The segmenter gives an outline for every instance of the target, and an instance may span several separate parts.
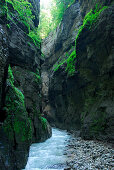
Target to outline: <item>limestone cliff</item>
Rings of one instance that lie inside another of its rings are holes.
[[[45,62],[43,66],[44,71],[48,70],[47,74],[48,79],[47,80],[49,85],[48,87],[47,100],[44,96],[44,112],[49,121],[59,127],[78,130],[81,129],[81,136],[87,139],[96,138],[101,140],[104,139],[111,141],[113,141],[114,113],[114,104],[113,106],[114,94],[113,83],[114,79],[113,58],[114,54],[112,37],[113,37],[113,12],[114,7],[113,5],[113,1],[105,1],[99,0],[99,2],[94,1],[94,2],[90,0],[86,3],[82,0],[76,2],[66,10],[66,12],[60,25],[53,34],[50,34],[44,41],[42,45],[42,50],[47,57]],[[81,23],[84,25],[80,27]],[[74,43],[76,38],[76,44]]]
[[[1,1],[0,4],[0,116],[0,169],[18,170],[23,169],[26,164],[28,156],[29,151],[29,147],[32,142],[37,142],[46,140],[47,138],[51,136],[51,129],[47,121],[42,117],[41,94],[41,87],[40,68],[42,61],[40,46],[40,42],[34,39],[35,34],[34,32],[38,25],[39,21],[39,6],[40,8],[39,0],[29,0],[30,4],[26,7],[26,11],[23,14],[19,11],[23,12],[20,7],[23,7],[23,4],[18,4],[18,10],[11,1]],[[26,13],[27,9],[30,12]],[[28,2],[26,1],[26,6]],[[36,15],[33,17],[31,16]],[[25,10],[25,8],[22,9]]]

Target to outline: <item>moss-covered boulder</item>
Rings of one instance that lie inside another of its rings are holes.
[[[6,113],[6,118],[3,124],[0,128],[0,139],[2,134],[4,133],[5,139],[1,142],[3,142],[3,146],[6,142],[6,139],[8,142],[5,147],[5,152],[4,154],[6,159],[8,152],[12,156],[8,158],[8,162],[9,166],[11,169],[16,168],[14,169],[19,169],[23,168],[26,164],[28,153],[29,146],[32,141],[32,126],[31,121],[26,110],[24,99],[24,96],[20,90],[14,86],[14,79],[11,68],[9,65],[8,74],[7,84],[6,93],[6,97],[4,110]],[[13,166],[12,163],[14,160],[15,164]],[[9,150],[8,148],[9,145]],[[11,151],[12,149],[12,153]]]
[[[48,123],[42,116],[42,99],[41,88],[41,84],[42,80],[40,76],[40,71],[38,68],[35,73],[26,69],[23,69],[17,66],[16,66],[12,68],[14,77],[15,77],[15,81],[14,82],[15,86],[23,92],[25,99],[25,106],[28,113],[28,115],[31,120],[33,133],[32,134],[32,142],[38,142],[46,140],[47,138],[51,136],[51,128]],[[43,121],[44,120],[46,121]]]
[[[23,70],[23,69],[17,67],[13,68],[13,72],[15,69],[15,74],[16,80],[14,77],[12,72],[12,68],[9,65],[8,71],[8,75],[6,93],[6,97],[4,110],[6,113],[6,118],[0,129],[0,134],[3,134],[4,134],[5,138],[1,140],[5,148],[5,152],[4,153],[5,157],[5,161],[7,158],[10,169],[23,169],[26,164],[28,156],[28,151],[29,147],[32,142],[39,142],[44,141],[51,136],[51,128],[45,118],[43,118],[40,112],[41,102],[41,96],[37,93],[38,91],[40,95],[40,92],[39,90],[41,81],[39,76],[36,74],[27,70]],[[8,154],[11,154],[11,157],[6,158]],[[15,163],[12,167],[12,162],[16,162]],[[31,82],[31,84],[29,84],[29,79]],[[6,140],[8,141],[8,144],[6,144]],[[31,98],[33,94],[34,98]],[[37,85],[39,87],[36,89]],[[22,78],[22,74],[23,72],[23,76]],[[16,84],[18,88],[15,86]],[[0,139],[2,136],[0,135]],[[8,148],[9,145],[9,150]]]

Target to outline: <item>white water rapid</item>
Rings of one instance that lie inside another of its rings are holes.
[[[44,170],[48,169],[52,170],[60,169],[58,170],[63,170],[65,166],[67,158],[64,154],[64,151],[66,144],[67,146],[68,140],[70,137],[66,131],[61,130],[54,128],[52,130],[52,137],[44,142],[42,143],[40,143],[32,144],[30,148],[28,161],[26,166],[25,169],[26,170],[38,170],[42,169]]]

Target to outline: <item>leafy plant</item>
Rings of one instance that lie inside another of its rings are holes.
[[[50,5],[46,7],[44,7],[41,3],[40,18],[40,22],[38,30],[40,31],[40,37],[43,38],[47,37],[50,32],[56,29],[56,28],[61,21],[63,17],[63,15],[65,11],[71,4],[75,2],[75,0],[51,0]]]
[[[68,58],[67,60],[67,64],[66,71],[67,71],[69,76],[73,76],[75,72],[75,69],[76,65],[75,67],[76,61],[76,54],[75,49]]]
[[[54,65],[54,71],[57,71],[65,62],[66,64],[66,60],[64,60],[66,59],[62,60]]]
[[[42,126],[45,131],[47,127],[47,120],[43,117],[41,117]]]
[[[39,34],[38,36],[37,30],[32,30],[34,31],[30,31],[28,35],[32,40],[36,47],[37,45],[40,49],[41,41],[39,38]]]
[[[16,9],[17,13],[18,11],[19,17],[22,23],[23,22],[27,27],[29,31],[30,29],[31,20],[35,17],[32,15],[31,7],[32,9],[31,3],[27,2],[29,1],[21,0],[6,0],[6,3],[8,3],[12,5],[15,11]],[[9,19],[11,18],[10,15],[13,15],[11,11],[8,9],[8,5],[6,6],[7,10],[7,14]]]
[[[94,23],[95,24],[99,16],[102,11],[108,8],[109,7],[105,6],[101,9],[100,10],[101,7],[101,5],[100,7],[97,3],[95,9],[91,9],[90,11],[85,17],[83,21],[83,24],[80,28],[76,37],[76,41],[77,40],[81,33],[84,28],[92,29],[91,28]]]
[[[40,44],[41,42],[39,38],[39,35],[37,29],[38,31],[38,28],[31,30],[30,31],[30,27],[32,23],[32,21],[35,17],[32,13],[32,7],[31,3],[27,2],[29,1],[23,0],[5,0],[6,2],[6,6],[7,16],[8,20],[12,20],[10,21],[14,22],[13,17],[14,15],[15,17],[14,11],[12,12],[9,7],[9,4],[13,6],[14,10],[18,13],[18,20],[19,20],[27,27],[29,32],[28,35],[32,40],[36,47],[37,45],[40,49]],[[10,28],[10,26],[11,25],[7,24],[7,27]],[[30,43],[29,44],[30,46]]]
[[[7,24],[7,26],[10,30],[10,24]]]

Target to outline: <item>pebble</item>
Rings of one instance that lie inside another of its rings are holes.
[[[68,144],[66,148],[65,149],[65,154],[67,157],[67,162],[68,170],[70,167],[70,170],[106,170],[114,170],[114,149],[112,145],[104,143],[99,141],[90,140],[84,140],[79,137],[75,138],[73,136],[68,142]]]

